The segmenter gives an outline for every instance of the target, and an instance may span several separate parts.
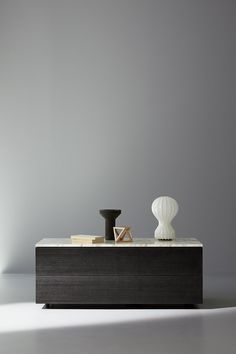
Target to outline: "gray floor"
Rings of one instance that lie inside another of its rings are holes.
[[[236,277],[205,277],[204,286],[204,305],[199,308],[193,309],[117,310],[83,310],[77,309],[71,310],[42,310],[42,306],[34,304],[34,277],[29,275],[2,275],[0,279],[0,354],[22,353],[27,354],[73,354],[140,354],[156,353],[165,354],[236,354]]]

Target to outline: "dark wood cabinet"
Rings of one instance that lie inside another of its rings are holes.
[[[94,245],[71,245],[69,239],[46,239],[39,242],[36,246],[36,302],[50,304],[105,305],[157,305],[180,304],[197,304],[202,303],[202,245],[196,239],[183,239],[162,242],[149,239],[136,240],[131,244],[115,244],[109,241],[104,244]]]

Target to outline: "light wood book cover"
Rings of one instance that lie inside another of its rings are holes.
[[[71,238],[72,243],[81,244],[88,244],[103,243],[104,241],[104,236],[86,235],[72,235]]]

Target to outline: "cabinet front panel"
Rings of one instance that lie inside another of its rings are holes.
[[[193,304],[202,302],[202,278],[199,276],[147,276],[143,277],[139,276],[125,276],[121,277],[117,276],[57,276],[53,277],[39,276],[36,282],[36,303],[63,304],[148,304]]]
[[[70,276],[79,275],[144,275],[202,275],[202,247],[157,247],[122,247],[118,248],[100,247],[80,247],[76,248],[62,247],[38,247],[36,250],[36,274],[42,276],[49,276],[66,275]]]

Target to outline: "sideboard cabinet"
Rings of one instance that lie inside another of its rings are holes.
[[[36,303],[55,304],[100,305],[158,305],[181,304],[202,304],[202,245],[198,240],[191,238],[182,238],[171,241],[159,241],[153,239],[136,239],[129,243],[116,243],[110,240],[100,244],[72,244],[70,239],[44,239],[36,244]]]

